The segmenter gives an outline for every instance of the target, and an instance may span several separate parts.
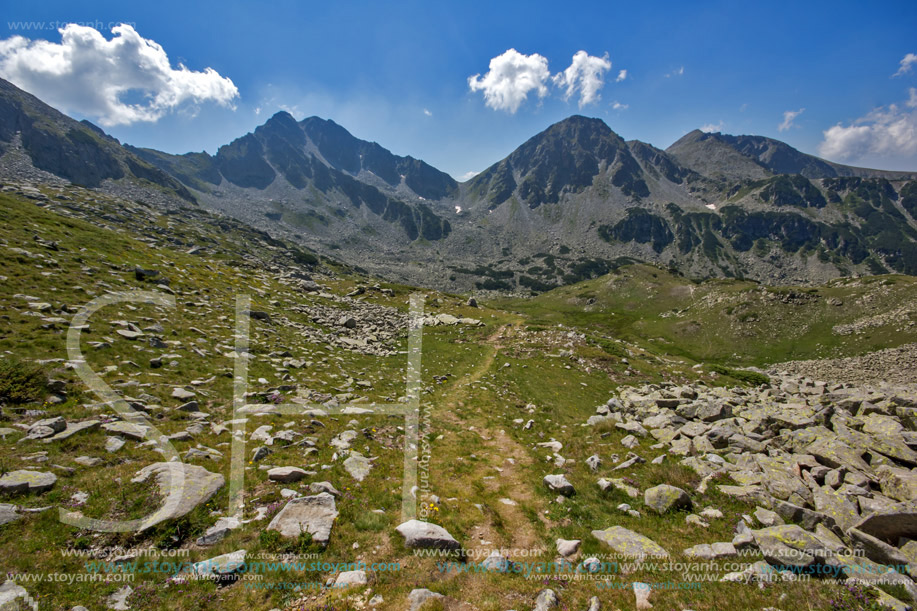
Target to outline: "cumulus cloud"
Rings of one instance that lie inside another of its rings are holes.
[[[722,120],[715,124],[710,123],[703,125],[699,128],[701,132],[708,133],[721,132],[724,128],[724,123]]]
[[[497,110],[502,110],[514,114],[533,90],[541,99],[548,94],[547,82],[550,78],[547,58],[538,54],[524,55],[511,48],[502,54],[491,59],[488,72],[482,77],[478,74],[468,78],[470,91],[482,91],[487,106]]]
[[[625,69],[621,69],[623,70],[620,70],[617,77],[616,78],[616,82],[620,82],[626,79],[628,74],[627,70]]]
[[[886,156],[910,156],[917,155],[917,89],[911,87],[908,99],[902,108],[895,104],[878,108],[848,125],[838,124],[823,132],[824,139],[817,149],[823,157],[840,160],[857,159],[867,155]]]
[[[674,76],[681,76],[684,74],[684,70],[685,70],[684,66],[682,66],[677,69],[676,69],[669,73],[665,74],[665,78],[670,78]]]
[[[615,101],[612,105],[612,109],[617,110],[625,110],[629,108],[629,105],[620,103],[621,102]]]
[[[784,119],[778,126],[778,131],[781,132],[786,131],[795,126],[794,123],[795,118],[802,114],[805,110],[805,108],[802,108],[796,111],[789,110],[784,112],[783,115]]]
[[[579,108],[597,102],[600,98],[599,92],[604,85],[604,73],[611,69],[611,63],[606,52],[603,57],[591,56],[585,51],[580,50],[573,56],[571,64],[567,69],[553,77],[553,81],[557,86],[565,89],[564,99],[569,100],[574,94],[579,93]]]
[[[464,182],[471,179],[472,178],[480,173],[479,171],[468,171],[459,177],[459,182]]]
[[[917,61],[917,54],[912,53],[908,53],[900,60],[899,64],[899,68],[896,73],[892,75],[893,78],[901,76],[910,72],[912,67]]]
[[[69,24],[60,30],[61,43],[40,40],[32,41],[20,36],[0,40],[0,76],[64,111],[77,113],[92,117],[105,126],[124,125],[142,121],[155,122],[167,113],[189,104],[213,102],[229,108],[239,93],[234,83],[211,68],[194,71],[181,64],[173,69],[164,48],[154,41],[142,38],[130,25],[122,24],[111,29],[113,36],[109,41],[95,28]]]
[[[431,117],[433,116],[433,112],[426,108],[424,108],[423,111],[424,114],[429,117]]]

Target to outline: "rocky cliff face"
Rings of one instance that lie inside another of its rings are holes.
[[[14,142],[26,153],[35,167],[83,186],[100,188],[106,180],[116,181],[126,178],[134,178],[144,180],[170,191],[178,197],[193,202],[194,198],[179,181],[152,165],[136,157],[96,126],[86,121],[78,122],[60,113],[31,95],[0,79],[0,153],[9,151]]]

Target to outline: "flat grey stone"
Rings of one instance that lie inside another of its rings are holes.
[[[285,537],[290,538],[298,538],[301,532],[308,532],[314,541],[322,545],[327,545],[335,519],[338,515],[334,498],[331,494],[325,492],[316,495],[291,499],[272,520],[268,526],[268,530],[275,530]]]
[[[372,468],[372,464],[368,459],[358,452],[352,452],[350,456],[343,463],[345,469],[352,477],[358,481],[362,481],[369,473]]]
[[[220,474],[211,473],[202,467],[178,462],[160,462],[144,467],[131,481],[135,483],[142,483],[153,477],[164,499],[164,505],[143,521],[140,530],[144,530],[167,520],[181,517],[189,513],[196,507],[210,499],[224,485],[224,477]],[[178,494],[174,497],[170,494],[173,490]]]
[[[51,473],[26,470],[16,470],[4,474],[0,479],[0,492],[12,495],[31,493],[41,493],[51,489],[57,480],[57,476]]]
[[[619,526],[615,526],[602,530],[593,530],[592,535],[610,547],[620,555],[641,558],[648,557],[669,557],[668,552],[654,541],[638,533]]]
[[[299,481],[305,477],[308,473],[304,470],[296,467],[288,466],[278,467],[269,469],[267,473],[270,480],[285,483],[290,483]]]
[[[43,440],[46,443],[48,443],[61,440],[66,439],[80,432],[92,430],[99,427],[101,423],[99,420],[88,420],[83,422],[68,423],[65,429],[62,430],[54,435]]]

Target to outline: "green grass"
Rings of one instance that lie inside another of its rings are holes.
[[[607,425],[586,428],[581,425],[619,386],[660,382],[761,383],[761,377],[737,367],[822,351],[849,353],[913,340],[887,325],[869,328],[869,338],[831,335],[830,329],[873,311],[887,311],[913,297],[912,277],[840,281],[820,289],[812,311],[781,301],[790,294],[735,280],[693,284],[649,266],[627,266],[610,275],[527,300],[505,300],[470,309],[461,296],[428,292],[425,310],[481,319],[483,326],[425,327],[421,402],[431,428],[421,430],[430,448],[427,484],[418,492],[432,522],[442,525],[469,549],[522,548],[535,550],[527,561],[552,562],[557,537],[582,539],[582,555],[607,552],[589,532],[619,523],[653,538],[679,558],[682,550],[698,543],[730,539],[736,519],[755,508],[725,496],[712,485],[704,495],[693,492],[701,477],[670,455],[660,466],[646,462],[624,472],[612,471],[611,453],[624,457],[623,431]],[[286,402],[298,394],[282,385],[334,396],[348,391],[372,401],[393,402],[404,394],[406,333],[395,339],[393,356],[374,357],[307,341],[301,330],[318,328],[309,308],[342,306],[334,297],[305,294],[275,272],[307,268],[334,296],[377,283],[394,291],[394,298],[369,289],[363,299],[405,312],[412,287],[382,282],[329,262],[321,264],[227,221],[193,211],[171,216],[72,187],[47,194],[63,203],[44,208],[9,194],[0,194],[0,244],[9,249],[0,300],[6,319],[0,328],[1,380],[24,400],[5,412],[3,426],[32,423],[22,412],[31,408],[72,421],[113,415],[66,366],[66,327],[77,308],[105,292],[156,288],[133,278],[133,267],[160,270],[177,294],[175,309],[139,303],[114,305],[97,313],[82,338],[85,360],[115,390],[151,405],[151,420],[164,435],[180,432],[195,421],[170,395],[176,386],[193,388],[212,423],[231,420],[234,305],[238,292],[253,296],[252,309],[268,311],[276,323],[252,321],[250,391],[263,394],[276,390]],[[250,554],[295,554],[322,562],[399,562],[402,570],[375,574],[372,589],[386,600],[378,609],[403,609],[410,590],[422,586],[488,611],[530,608],[539,589],[553,587],[567,609],[586,608],[590,596],[599,595],[605,608],[633,608],[631,590],[599,590],[595,583],[556,576],[527,580],[524,575],[442,574],[435,558],[415,557],[394,530],[401,520],[404,418],[383,416],[312,416],[249,416],[247,433],[262,425],[293,430],[313,440],[315,451],[278,442],[264,461],[246,464],[245,521],[266,508],[268,516],[236,530],[212,548],[199,549],[193,541],[227,511],[227,488],[185,516],[140,533],[97,533],[61,524],[55,510],[33,513],[0,529],[0,550],[7,572],[84,574],[87,558],[63,555],[60,550],[95,550],[109,545],[146,550],[138,561],[156,561],[165,549],[188,552],[182,560],[199,561],[243,548]],[[142,516],[161,501],[156,487],[130,482],[138,470],[163,456],[132,440],[116,453],[105,451],[106,433],[98,428],[55,443],[19,442],[20,432],[0,442],[0,472],[36,466],[60,477],[52,491],[0,500],[28,507],[66,507],[96,518],[125,519]],[[201,582],[169,583],[169,573],[138,573],[130,603],[136,609],[268,609],[290,605],[306,593]],[[824,584],[780,584],[763,589],[712,583],[696,591],[657,591],[651,599],[656,608],[729,609],[829,609],[833,590]],[[312,481],[330,481],[341,493],[330,543],[323,550],[307,537],[283,539],[265,527],[285,502],[284,487],[306,495]],[[686,524],[684,511],[659,517],[620,492],[601,493],[598,477],[628,477],[642,490],[663,482],[686,488],[698,510],[711,504],[726,515],[703,530]],[[33,583],[26,586],[43,608],[97,607],[123,583]],[[229,474],[230,435],[205,428],[191,440],[172,442],[180,455],[199,445],[222,452],[222,458],[191,460],[215,473]],[[362,483],[350,478],[328,442],[347,428],[359,432],[352,448],[373,460],[373,470]],[[165,350],[120,337],[118,321],[161,326]],[[301,608],[353,609],[361,589],[315,593]],[[328,570],[277,570],[263,574],[265,583],[326,582]],[[301,482],[283,485],[269,481],[264,466],[292,465],[317,473]],[[566,473],[578,493],[561,504],[541,483],[546,473]],[[63,404],[44,403],[46,375],[65,383]],[[667,581],[672,573],[645,568],[618,580]],[[778,323],[801,330],[793,344],[772,332]],[[567,463],[556,467],[551,451],[537,444],[555,439]],[[635,451],[648,460],[662,453],[646,438]],[[311,363],[303,369],[284,369],[285,352]],[[23,295],[51,303],[52,311],[36,314]],[[102,466],[86,468],[73,460],[80,456],[99,456]],[[596,474],[584,461],[596,452],[606,461]],[[634,518],[615,509],[625,501],[643,514]],[[170,353],[162,369],[149,368],[149,358]],[[57,251],[41,248],[33,236],[57,242]],[[830,296],[852,305],[850,310],[825,304]],[[749,311],[760,312],[760,323],[737,318]],[[189,245],[206,245],[204,254],[188,255]],[[84,505],[72,500],[77,491],[90,494]],[[48,452],[40,463],[26,459],[37,452]],[[868,307],[857,302],[872,294]]]

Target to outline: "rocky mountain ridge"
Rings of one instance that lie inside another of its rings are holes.
[[[546,129],[467,182],[461,184],[422,161],[394,155],[378,144],[357,139],[336,123],[314,117],[298,121],[281,111],[254,131],[220,148],[215,155],[196,153],[176,155],[121,145],[92,127],[72,121],[7,83],[0,89],[3,153],[25,152],[37,168],[78,184],[107,189],[153,189],[238,219],[280,238],[292,240],[381,276],[441,289],[536,293],[604,274],[625,262],[644,261],[673,269],[692,278],[737,277],[777,284],[821,282],[837,277],[892,272],[917,274],[917,174],[855,168],[824,161],[769,138],[691,132],[664,151],[639,141],[625,142],[602,121],[575,115]],[[35,125],[57,124],[58,128],[36,131]]]

